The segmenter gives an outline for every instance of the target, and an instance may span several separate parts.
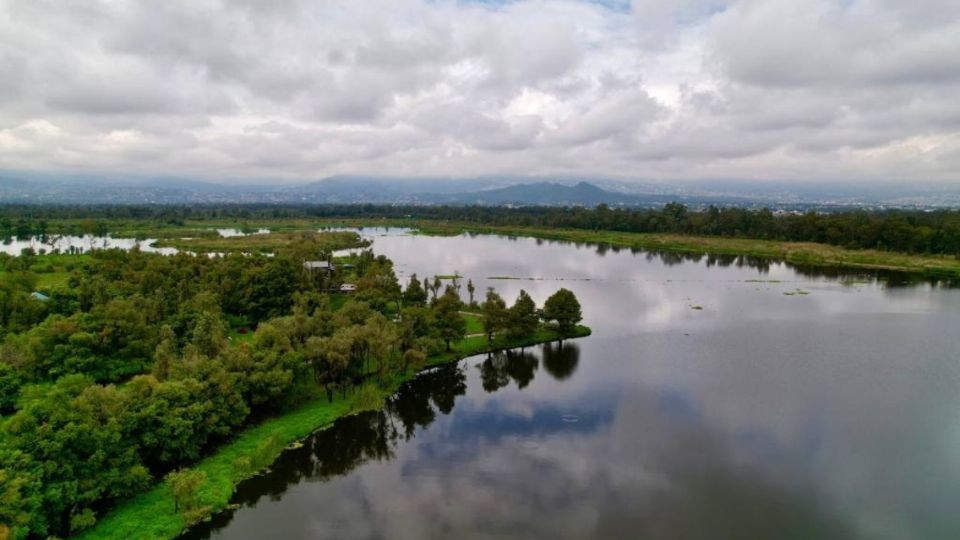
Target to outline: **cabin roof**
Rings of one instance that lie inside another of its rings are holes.
[[[332,267],[331,263],[327,261],[304,261],[304,268],[312,270],[315,269],[331,269]]]
[[[49,296],[46,295],[42,293],[35,291],[36,292],[32,292],[30,296],[37,300],[44,301],[45,301],[49,300]]]

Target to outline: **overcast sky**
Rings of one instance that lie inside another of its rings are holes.
[[[858,180],[960,180],[960,0],[652,0],[461,2],[438,0],[106,1],[0,0],[0,168],[233,178],[312,179],[339,173],[417,176],[468,176],[490,174],[597,176],[652,179],[703,178]]]

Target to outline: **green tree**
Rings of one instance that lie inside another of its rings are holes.
[[[434,276],[433,280],[429,285],[429,289],[432,295],[432,300],[437,302],[439,291],[442,285],[442,282],[439,276]]]
[[[426,362],[426,355],[423,351],[414,348],[410,348],[403,353],[402,362],[402,368],[404,373],[411,367],[418,369]]]
[[[410,306],[416,306],[425,305],[427,298],[427,293],[422,286],[416,274],[411,275],[411,276],[407,287],[403,294],[403,300],[405,305]]]
[[[472,281],[472,279],[468,279],[467,285],[467,289],[469,297],[469,305],[474,307],[475,303],[475,297],[474,297],[476,289]]]
[[[580,304],[573,292],[565,288],[561,288],[547,299],[541,314],[542,319],[546,322],[552,322],[556,324],[561,337],[569,336],[582,319],[582,313]]]
[[[146,486],[150,478],[147,470],[139,461],[135,446],[126,436],[124,415],[128,405],[126,395],[115,387],[94,385],[89,378],[79,375],[62,376],[51,388],[30,390],[27,394],[24,407],[11,417],[3,429],[3,446],[12,452],[29,453],[41,487],[43,520],[50,534],[66,535],[90,524],[93,509],[122,499],[140,491]]]
[[[176,337],[169,325],[163,325],[160,330],[160,340],[156,348],[154,355],[154,364],[152,370],[153,374],[158,380],[163,381],[169,377],[177,357]]]
[[[438,332],[434,310],[427,307],[407,307],[402,311],[399,331],[400,343],[401,349],[405,351],[411,348],[414,348],[419,340],[436,336]]]
[[[443,295],[438,298],[435,304],[434,308],[436,316],[436,322],[440,337],[445,343],[447,351],[451,350],[451,343],[455,340],[461,339],[465,336],[466,330],[466,320],[460,315],[459,311],[462,306],[462,302],[454,289],[448,286]]]
[[[521,290],[513,306],[509,309],[508,318],[509,325],[507,330],[509,335],[514,338],[522,338],[531,336],[536,331],[539,321],[536,305],[530,296],[523,290]]]
[[[492,341],[496,334],[506,329],[508,322],[508,310],[505,301],[492,287],[487,289],[486,297],[482,307],[481,316],[482,322],[486,332],[488,341]]]
[[[175,506],[174,511],[185,513],[196,508],[199,504],[198,495],[198,491],[200,487],[206,479],[206,473],[198,470],[185,469],[181,469],[170,473],[165,477],[165,481],[173,496]]]

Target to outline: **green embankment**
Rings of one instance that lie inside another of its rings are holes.
[[[950,256],[915,254],[876,250],[861,250],[808,242],[793,242],[723,237],[692,236],[672,234],[636,233],[625,232],[519,226],[491,226],[466,223],[419,220],[393,220],[378,221],[364,220],[337,220],[336,226],[379,226],[408,227],[430,235],[456,235],[464,232],[538,238],[588,244],[604,244],[617,247],[686,253],[749,256],[779,260],[799,265],[870,270],[893,270],[946,279],[960,279],[960,258]],[[326,226],[335,224],[327,221]]]
[[[217,449],[215,453],[196,464],[193,468],[206,474],[206,478],[198,494],[200,505],[206,507],[210,515],[226,508],[237,483],[252,474],[247,470],[238,471],[235,464],[239,461],[271,463],[285,446],[303,439],[316,430],[328,427],[338,418],[371,408],[369,390],[376,387],[377,397],[375,406],[379,407],[387,397],[396,391],[403,382],[415,376],[417,372],[411,371],[404,374],[397,373],[375,387],[369,384],[344,398],[339,396],[329,403],[325,397],[318,397],[289,412],[246,429],[230,442]],[[171,539],[180,534],[188,525],[183,518],[174,508],[174,500],[165,483],[159,483],[147,492],[128,501],[101,518],[96,525],[76,537],[83,540]],[[430,367],[459,360],[476,354],[539,344],[557,340],[557,333],[541,327],[534,336],[520,340],[495,339],[491,344],[484,336],[467,337],[455,344],[452,351],[430,357],[424,367]],[[584,337],[591,333],[589,328],[580,325],[572,337]],[[264,442],[279,441],[279,447],[266,447],[269,454],[264,461]]]

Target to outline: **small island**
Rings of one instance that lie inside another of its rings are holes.
[[[284,448],[346,415],[382,406],[383,400],[425,368],[484,353],[588,335],[578,299],[568,289],[558,289],[540,309],[525,290],[510,304],[491,287],[479,301],[473,281],[455,274],[421,278],[412,274],[402,285],[389,258],[375,255],[354,232],[286,234],[282,242],[271,239],[272,256],[231,251],[212,257],[182,253],[170,256],[112,249],[72,255],[27,253],[2,259],[4,313],[0,368],[0,486],[2,490],[0,539],[53,535],[86,538],[174,538],[186,527],[226,507],[236,484],[270,465]],[[337,258],[335,251],[358,247],[359,251]],[[55,282],[44,275],[62,274]]]

